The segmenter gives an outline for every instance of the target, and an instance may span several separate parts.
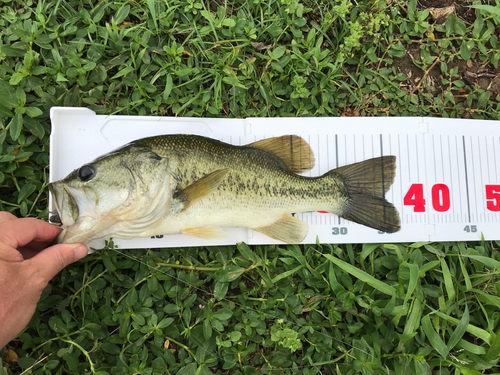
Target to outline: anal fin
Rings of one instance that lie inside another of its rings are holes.
[[[288,215],[283,215],[279,220],[268,226],[256,228],[251,228],[254,230],[264,234],[274,239],[282,241],[286,243],[292,244],[296,244],[302,242],[306,236],[308,232],[308,224],[301,220]]]
[[[219,227],[202,227],[198,228],[190,228],[184,229],[181,233],[188,236],[206,239],[223,239],[229,237],[226,231]]]

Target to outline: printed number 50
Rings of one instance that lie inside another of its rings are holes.
[[[488,210],[495,212],[500,212],[500,185],[485,185],[486,193],[486,206]]]

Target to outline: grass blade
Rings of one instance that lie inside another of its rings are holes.
[[[464,334],[466,331],[469,324],[469,317],[470,319],[469,313],[468,306],[466,306],[464,313],[459,323],[454,331],[450,337],[447,344],[448,350],[450,350],[454,348],[461,339]]]
[[[129,66],[121,70],[110,79],[114,79],[119,78],[123,76],[124,76],[129,73],[135,70],[135,68],[131,66]]]
[[[152,18],[154,22],[155,28],[157,32],[159,31],[158,26],[156,14],[155,4],[155,0],[147,0],[147,4]]]
[[[284,278],[286,278],[292,275],[302,268],[304,267],[301,264],[293,269],[282,273],[275,277],[270,281],[273,283],[275,283],[279,281]]]
[[[457,343],[458,347],[476,355],[482,355],[486,354],[486,348],[471,343],[463,339],[462,339]]]
[[[166,101],[168,98],[171,92],[173,87],[173,83],[172,76],[171,74],[168,74],[166,80],[165,91],[164,89],[163,95],[163,99]]]
[[[336,293],[340,291],[344,290],[344,288],[337,280],[335,274],[335,270],[333,264],[334,263],[329,263],[329,271],[328,275],[329,281],[330,286],[333,292]]]
[[[455,299],[455,291],[452,280],[450,271],[446,262],[444,258],[440,258],[442,271],[443,271],[443,275],[445,286],[447,293],[448,297],[448,301],[451,301]]]
[[[422,308],[420,300],[416,299],[415,299],[411,308],[411,312],[405,326],[403,333],[404,335],[408,335],[412,333],[419,327],[421,318]]]
[[[396,290],[391,286],[377,279],[363,271],[350,264],[339,259],[329,254],[323,254],[326,258],[342,269],[358,279],[368,284],[379,291],[386,294],[392,296],[396,294]]]
[[[431,346],[435,348],[442,357],[445,358],[448,356],[449,350],[441,338],[434,329],[431,322],[429,315],[427,315],[422,318],[421,323],[422,321],[422,327],[426,336],[431,344]]]
[[[459,261],[461,269],[465,282],[466,287],[466,291],[471,291],[472,289],[472,285],[466,268],[461,258],[462,257],[459,257]]]
[[[486,361],[498,360],[498,359],[500,355],[500,331],[498,331],[495,338],[494,338],[488,351],[485,358]]]
[[[472,291],[482,296],[488,303],[497,306],[499,309],[500,307],[500,298],[496,296],[492,295],[489,294],[477,289],[472,289]]]
[[[416,242],[414,243],[410,245],[409,244],[409,248],[419,248],[428,244],[430,243],[428,242]]]
[[[482,10],[498,15],[496,16],[500,16],[500,9],[497,7],[489,5],[479,4],[477,5],[471,5],[468,7],[475,8],[481,10]]]
[[[426,250],[438,256],[439,257],[444,257],[445,255],[441,250],[431,245],[426,245],[424,246]]]
[[[440,261],[439,260],[435,260],[424,264],[422,266],[419,270],[419,275],[420,277],[424,277],[426,272],[427,272],[439,266],[440,265]]]
[[[478,261],[482,263],[488,267],[496,270],[500,270],[500,262],[492,258],[487,257],[478,255],[461,255]]]
[[[460,371],[463,375],[483,375],[482,373],[475,370],[464,367],[462,367],[461,366]]]
[[[381,245],[379,244],[363,244],[362,251],[360,255],[360,263],[363,264],[366,258],[376,249]]]
[[[417,285],[419,276],[419,268],[417,264],[408,264],[408,266],[410,270],[410,278],[407,292],[405,298],[404,303],[405,305],[413,293]]]
[[[469,324],[466,330],[470,333],[484,341],[489,344],[491,339],[491,334],[486,331],[471,324]],[[457,325],[461,322],[457,319],[452,317],[439,311],[432,311],[441,318]]]

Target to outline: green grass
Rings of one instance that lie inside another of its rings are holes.
[[[226,117],[273,116],[431,116],[500,119],[498,64],[500,57],[498,0],[477,2],[474,9],[460,4],[443,24],[428,15],[432,0],[418,2],[261,0],[224,2],[192,0],[119,2],[61,0],[32,2],[1,0],[0,13],[0,210],[47,219],[49,112],[51,106],[85,106],[100,114]],[[44,292],[34,319],[23,333],[0,352],[0,374],[282,374],[491,374],[500,372],[500,242],[477,243],[328,245],[300,246],[247,246],[119,251],[111,247],[63,270]],[[5,361],[9,348],[20,356],[18,363]]]

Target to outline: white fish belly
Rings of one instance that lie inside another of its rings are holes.
[[[332,203],[323,201],[303,201],[284,198],[262,199],[244,199],[240,200],[220,197],[208,197],[178,213],[168,215],[163,218],[163,222],[157,229],[163,234],[176,234],[191,228],[215,227],[219,228],[238,227],[253,228],[266,227],[276,222],[284,215],[299,212],[304,212],[329,209],[333,213]]]

